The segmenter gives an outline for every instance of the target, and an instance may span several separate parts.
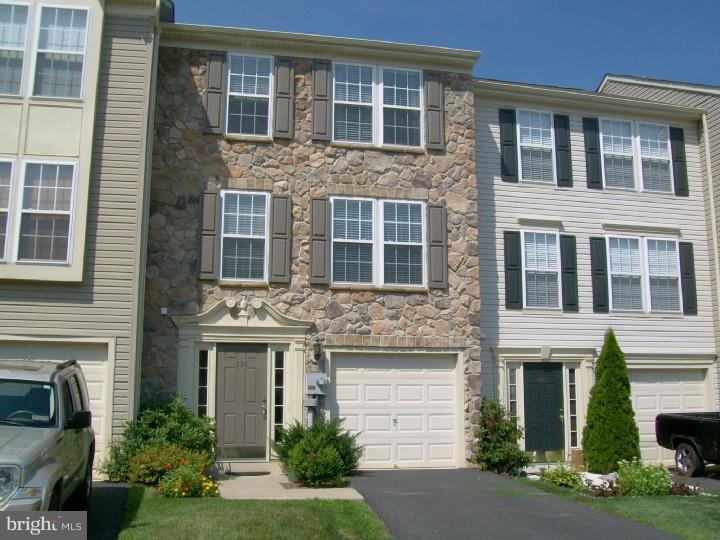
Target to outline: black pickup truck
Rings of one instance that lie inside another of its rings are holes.
[[[703,412],[699,413],[681,413],[661,414],[656,417],[655,428],[657,444],[665,448],[675,450],[675,463],[679,473],[685,476],[699,476],[704,470],[705,462],[720,464],[720,412]]]

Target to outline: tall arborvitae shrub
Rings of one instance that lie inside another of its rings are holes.
[[[591,391],[583,437],[583,452],[586,465],[589,471],[604,474],[617,470],[617,463],[621,460],[630,460],[640,457],[639,442],[639,433],[632,406],[630,383],[625,359],[612,330],[608,330],[605,336],[604,345],[595,369],[595,384]]]

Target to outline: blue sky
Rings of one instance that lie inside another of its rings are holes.
[[[265,0],[253,2],[245,0],[175,0],[177,22],[229,26],[374,39],[480,50],[482,55],[474,74],[480,77],[590,89],[595,89],[606,72],[720,85],[720,0],[459,0],[370,0],[350,2],[338,0]]]

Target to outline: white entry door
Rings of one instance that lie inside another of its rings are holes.
[[[456,393],[456,359],[455,355],[365,354],[333,354],[326,404],[332,418],[340,417],[345,419],[344,428],[359,434],[358,442],[365,447],[360,468],[380,468],[449,467],[457,466],[460,450],[458,440],[458,405]]]
[[[707,371],[703,369],[632,369],[630,373],[633,406],[639,428],[641,453],[642,459],[647,462],[662,463],[666,465],[673,465],[674,453],[657,445],[655,431],[655,418],[659,413],[698,412],[711,409],[706,380]]]

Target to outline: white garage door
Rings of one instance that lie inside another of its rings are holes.
[[[360,466],[366,468],[452,467],[457,465],[459,455],[456,389],[456,357],[449,355],[441,356],[411,355],[370,355],[348,354],[343,356],[333,355],[328,395],[326,401],[331,416],[345,418],[345,427],[355,433],[359,432],[358,442],[365,447]]]
[[[630,371],[632,399],[640,434],[641,455],[644,461],[673,465],[673,452],[657,445],[655,434],[655,417],[661,413],[710,411],[710,403],[706,382],[706,369],[636,369]]]
[[[95,462],[96,466],[106,458],[108,438],[110,434],[111,424],[112,386],[113,375],[108,358],[107,346],[103,344],[89,343],[16,342],[11,341],[2,341],[0,345],[0,358],[4,359],[77,360],[85,377],[89,396],[92,415],[92,423],[96,438],[96,447]]]

